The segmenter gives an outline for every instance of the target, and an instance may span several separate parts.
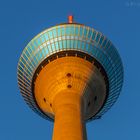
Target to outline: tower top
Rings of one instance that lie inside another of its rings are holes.
[[[69,15],[68,18],[68,23],[73,23],[73,15]]]
[[[91,120],[100,118],[104,113],[108,111],[115,102],[119,96],[122,87],[123,81],[123,67],[121,59],[117,51],[111,41],[105,37],[102,33],[82,24],[78,24],[73,21],[73,16],[69,15],[67,23],[58,25],[45,30],[37,35],[26,47],[23,51],[18,63],[18,83],[22,94],[25,100],[30,107],[37,113],[44,118],[54,120],[54,109],[53,111],[54,104],[53,100],[58,92],[66,90],[71,91],[76,91],[82,95],[86,110],[85,113],[85,121],[89,121]]]

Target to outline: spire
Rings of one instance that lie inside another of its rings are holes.
[[[68,18],[68,23],[73,23],[73,15],[69,15]]]

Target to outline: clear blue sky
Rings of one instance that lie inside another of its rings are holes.
[[[140,85],[140,37],[140,0],[65,0],[2,0],[0,2],[0,76],[0,140],[51,140],[53,127],[53,123],[43,119],[37,115],[26,105],[21,96],[17,84],[17,66],[18,60],[23,49],[26,45],[33,37],[44,29],[59,23],[67,21],[67,15],[72,14],[74,15],[76,21],[92,27],[100,31],[112,41],[118,50],[123,61],[125,74],[124,77],[124,85],[120,97],[114,106],[99,120],[88,123],[87,128],[88,140],[140,140],[140,93],[139,89]]]

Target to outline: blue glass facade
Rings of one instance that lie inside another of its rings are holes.
[[[39,34],[30,41],[23,51],[18,64],[18,81],[21,92],[25,100],[30,107],[36,112],[43,117],[47,119],[49,119],[46,115],[41,112],[37,106],[34,100],[32,90],[32,82],[34,74],[37,68],[41,63],[44,60],[51,55],[61,51],[74,50],[86,53],[93,57],[102,65],[108,76],[109,83],[109,87],[108,98],[104,106],[100,111],[93,119],[95,119],[103,115],[114,103],[118,97],[119,96],[123,81],[123,69],[122,62],[118,53],[113,44],[101,33],[93,29],[83,25],[77,24],[65,24],[61,25],[55,26],[44,31]]]

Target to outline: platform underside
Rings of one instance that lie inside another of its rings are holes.
[[[61,57],[58,53],[49,59],[43,62],[39,67],[34,76],[33,85],[33,89],[34,97],[38,106],[41,110],[45,114],[51,118],[54,119],[55,114],[53,106],[54,102],[56,96],[63,93],[72,93],[79,94],[81,98],[81,102],[83,102],[83,105],[84,119],[87,120],[93,117],[101,109],[104,104],[107,97],[108,85],[107,81],[107,77],[103,69],[99,64],[97,66],[97,62],[92,59],[89,59],[86,55],[81,57],[80,58],[78,53],[71,53],[74,55],[71,55],[65,52]]]

